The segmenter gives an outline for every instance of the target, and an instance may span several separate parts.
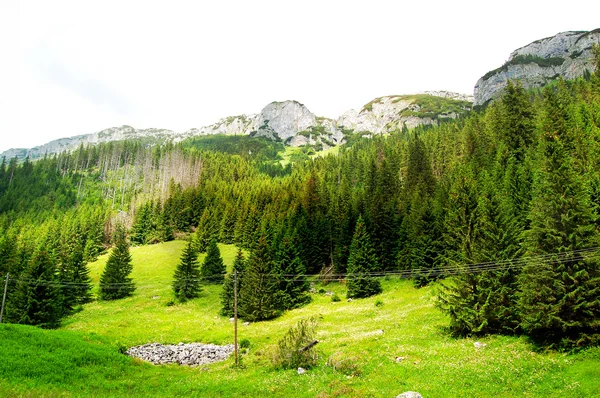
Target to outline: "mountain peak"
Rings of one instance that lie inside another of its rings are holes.
[[[590,31],[572,31],[562,32],[550,37],[537,40],[513,51],[505,64],[487,73],[478,80],[474,90],[474,105],[478,106],[483,105],[499,97],[506,86],[508,80],[519,80],[525,89],[529,89],[542,87],[552,81],[561,77],[568,80],[583,76],[586,70],[590,72],[594,70],[592,51],[592,45],[600,42],[600,28]]]

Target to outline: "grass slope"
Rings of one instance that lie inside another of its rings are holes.
[[[228,319],[218,316],[220,286],[206,286],[201,297],[185,304],[166,306],[172,297],[169,283],[185,242],[176,242],[133,248],[134,271],[132,277],[139,287],[134,297],[114,302],[94,302],[64,322],[63,330],[47,331],[24,326],[10,325],[0,327],[0,348],[3,358],[0,362],[0,396],[201,396],[392,397],[409,390],[418,391],[426,397],[473,397],[556,396],[585,397],[600,396],[600,350],[596,348],[574,355],[553,352],[539,353],[523,338],[495,336],[479,339],[488,345],[479,351],[473,347],[473,339],[452,339],[442,330],[448,319],[433,307],[434,288],[414,289],[409,281],[383,280],[384,293],[376,297],[361,300],[334,302],[326,294],[314,294],[312,303],[303,308],[288,312],[278,319],[240,327],[240,337],[251,341],[250,353],[243,358],[244,369],[232,370],[232,360],[199,368],[188,368],[175,365],[154,366],[118,354],[118,347],[154,342],[171,343],[195,341],[209,343],[231,343],[232,326]],[[273,347],[290,326],[306,316],[319,316],[318,336],[321,358],[319,366],[300,376],[293,370],[275,370],[270,361]],[[221,249],[226,264],[231,267],[236,248],[222,245]],[[96,282],[106,261],[106,255],[90,266]],[[339,283],[322,287],[345,295],[345,287]],[[331,356],[339,366],[337,370],[326,364]],[[407,357],[402,362],[395,362],[398,356]]]

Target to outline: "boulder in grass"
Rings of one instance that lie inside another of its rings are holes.
[[[396,398],[423,398],[421,394],[417,392],[409,391],[407,392],[405,392],[397,396]]]

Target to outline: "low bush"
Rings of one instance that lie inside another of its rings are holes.
[[[279,342],[273,360],[275,366],[286,369],[301,367],[305,368],[309,368],[317,364],[318,356],[316,348],[316,328],[317,322],[316,318],[312,317],[311,318],[303,319],[298,322],[296,326],[291,327],[283,338]]]

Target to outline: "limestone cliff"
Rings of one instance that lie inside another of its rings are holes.
[[[370,102],[359,111],[350,110],[336,119],[317,117],[304,105],[296,101],[273,102],[265,106],[258,114],[227,117],[209,126],[191,129],[183,133],[179,133],[163,129],[136,129],[130,126],[125,126],[109,128],[96,133],[61,139],[30,149],[14,149],[4,152],[1,156],[24,158],[26,156],[33,158],[74,149],[81,145],[94,144],[111,141],[136,140],[149,144],[160,144],[166,142],[178,142],[189,137],[220,134],[229,135],[250,135],[256,137],[264,137],[282,142],[286,145],[295,146],[309,145],[325,149],[345,143],[345,134],[353,132],[376,134],[382,134],[401,129],[405,126],[411,128],[421,124],[436,124],[441,120],[454,118],[471,109],[471,97],[459,94],[440,91],[420,94],[380,97]]]
[[[594,43],[600,43],[600,28],[589,32],[576,32],[572,31],[560,33],[554,36],[535,41],[514,51],[504,65],[487,73],[477,81],[474,90],[474,106],[483,105],[499,96],[509,80],[519,80],[526,89],[541,87],[560,76],[566,79],[573,79],[584,75],[585,71],[593,72],[591,48]]]
[[[350,110],[339,117],[337,121],[338,126],[357,132],[369,132],[375,134],[380,134],[402,129],[403,127],[412,128],[422,124],[431,125],[436,125],[442,120],[453,119],[470,110],[472,103],[472,98],[468,96],[444,91],[445,92],[426,92],[421,94],[389,96],[377,98],[364,106],[360,111]]]

